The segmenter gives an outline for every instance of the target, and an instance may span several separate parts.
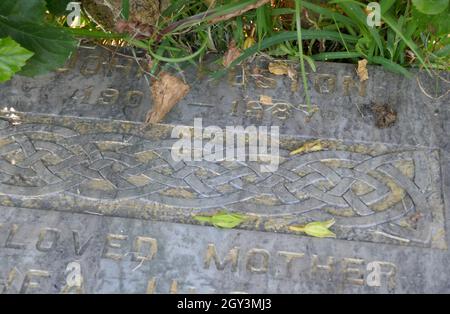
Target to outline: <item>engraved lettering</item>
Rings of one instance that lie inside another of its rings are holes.
[[[132,66],[134,62],[134,60],[133,59],[125,58],[120,58],[113,56],[108,64],[108,75],[112,73],[113,69],[122,71],[123,72],[124,76],[129,76],[131,72]],[[125,60],[125,65],[118,62],[119,58],[120,60]]]
[[[34,281],[35,279],[38,280],[38,278],[49,278],[51,274],[47,271],[30,269],[26,274],[20,289],[20,294],[23,294],[28,292],[29,290],[34,289],[38,289],[40,288],[40,284],[38,281]]]
[[[288,104],[275,104],[274,108],[272,110],[272,115],[280,120],[285,120],[289,118],[291,114],[290,107]]]
[[[3,294],[7,292],[11,288],[12,284],[17,277],[19,272],[19,270],[15,267],[14,266],[8,274],[7,280],[2,284],[3,288],[1,289],[0,290],[0,294]]]
[[[78,60],[78,58],[79,54],[77,50],[75,51],[74,51],[72,55],[64,67],[58,69],[56,70],[60,73],[64,73],[74,69],[75,66]]]
[[[287,276],[291,276],[292,274],[292,266],[295,260],[298,259],[303,258],[305,254],[303,253],[299,253],[284,251],[279,251],[278,254],[279,256],[283,256],[285,257],[286,265],[286,274]]]
[[[237,113],[239,102],[237,101],[233,101],[232,104],[231,108],[231,112],[230,115],[233,116],[238,116]]]
[[[131,90],[133,91],[128,91],[126,95],[126,106],[133,108],[140,106],[144,97],[144,93],[140,91],[136,90]]]
[[[247,103],[245,115],[248,117],[252,117],[257,119],[258,120],[262,120],[264,113],[263,109],[260,103],[256,101],[250,101]]]
[[[346,96],[350,96],[353,89],[357,89],[359,92],[359,96],[363,97],[366,96],[366,81],[359,82],[359,89],[357,88],[357,84],[351,76],[344,76],[343,79],[343,95]]]
[[[5,248],[20,249],[25,249],[25,244],[21,243],[14,243],[13,240],[19,228],[20,227],[16,224],[12,224],[11,228],[5,243]]]
[[[312,273],[316,273],[320,270],[327,271],[325,272],[332,273],[334,270],[335,265],[334,262],[334,258],[333,256],[329,256],[327,259],[327,263],[328,264],[324,265],[319,264],[319,256],[315,255],[312,255],[311,262],[312,268],[311,266],[312,272]]]
[[[204,261],[204,267],[205,269],[209,269],[212,258],[213,259],[215,263],[217,270],[224,270],[227,264],[231,263],[231,269],[232,273],[237,271],[239,252],[239,247],[235,247],[230,250],[226,256],[223,261],[221,261],[217,254],[216,248],[214,244],[209,244],[207,250],[206,255]]]
[[[261,274],[259,273],[266,273],[268,270],[269,261],[270,257],[270,253],[266,250],[265,249],[261,249],[253,248],[247,253],[246,266],[246,267],[249,272]],[[259,260],[259,262],[255,262],[255,260]]]
[[[91,76],[97,74],[101,68],[102,64],[102,60],[101,56],[95,55],[89,55],[83,60],[85,60],[83,64],[81,65],[80,69],[80,73],[84,76]]]
[[[172,282],[170,286],[169,293],[170,294],[177,294],[178,292],[178,284],[177,280],[172,280]]]
[[[344,96],[350,96],[351,93],[350,93],[352,89],[356,86],[356,83],[351,76],[344,76],[343,79]]]
[[[97,104],[102,105],[111,105],[115,104],[119,96],[119,91],[115,89],[109,88],[100,93],[100,96],[97,102]]]
[[[314,81],[314,87],[317,92],[321,94],[330,94],[335,92],[336,90],[336,82],[337,80],[336,75],[332,74],[317,74]]]
[[[364,285],[364,272],[361,268],[351,267],[349,266],[360,266],[364,264],[364,260],[362,259],[350,258],[344,258],[342,262],[343,271],[344,277],[344,281],[346,281],[349,283],[356,285]]]
[[[80,240],[79,232],[74,230],[72,232],[73,237],[75,254],[79,256],[83,255],[86,250],[91,242],[92,236],[88,238],[88,239],[85,243],[81,245]]]
[[[147,284],[146,294],[155,294],[157,285],[156,278],[157,277],[154,277],[150,279]],[[178,290],[178,281],[176,280],[172,280],[170,285],[169,292],[171,294],[177,294]]]
[[[58,240],[60,236],[60,231],[57,229],[49,228],[45,228],[40,231],[36,245],[36,249],[39,251],[44,252],[48,252],[52,250],[56,247]]]
[[[94,88],[93,86],[88,86],[83,92],[83,97],[81,101],[81,103],[85,103],[89,104],[90,103],[90,99]]]
[[[127,239],[128,237],[127,235],[113,234],[108,234],[106,240],[103,251],[102,257],[111,259],[116,260],[118,261],[122,259],[124,255],[119,253],[111,252],[110,253],[110,249],[118,249],[122,248],[122,244],[121,243],[113,242],[114,241],[123,241]]]
[[[132,260],[138,262],[140,262],[149,261],[153,259],[157,252],[157,240],[153,238],[145,237],[138,236],[135,240],[134,243],[134,251],[132,255]],[[149,247],[148,248],[148,253],[143,255],[143,251],[145,246]]]

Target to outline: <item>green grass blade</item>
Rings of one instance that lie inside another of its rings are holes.
[[[354,21],[346,16],[339,13],[312,3],[311,3],[307,1],[303,1],[302,6],[312,11],[322,15],[331,19],[334,19],[345,24],[352,25],[356,25]],[[293,13],[296,11],[292,9]]]
[[[305,95],[308,111],[310,112],[312,107],[311,106],[311,101],[306,73],[305,68],[303,50],[302,39],[303,39],[302,35],[301,20],[301,9],[302,1],[300,0],[296,0],[295,3],[296,14],[295,15],[296,20],[297,36],[297,41],[299,52],[300,60],[301,74],[303,82],[303,87]]]
[[[121,14],[124,20],[128,20],[129,18],[130,9],[130,5],[129,0],[122,0],[122,7]]]
[[[386,69],[392,72],[404,75],[408,78],[412,78],[412,74],[406,69],[400,65],[391,61],[391,60],[382,57],[376,56],[368,60],[370,61],[377,64],[381,65]]]
[[[228,69],[233,67],[249,57],[253,55],[257,52],[261,50],[266,49],[275,45],[283,43],[297,40],[297,32],[293,31],[287,32],[281,32],[274,35],[263,40],[260,45],[255,45],[243,51],[241,55],[233,61],[227,69],[221,70],[216,72],[212,77],[218,78],[224,75]],[[308,30],[302,29],[302,40],[321,39],[332,40],[340,42],[342,41],[340,34],[338,32],[317,30]],[[342,38],[347,42],[356,43],[359,37],[343,34],[342,33]]]
[[[382,16],[382,18],[390,28],[394,30],[397,34],[407,45],[413,52],[429,74],[431,75],[431,74],[424,60],[415,43],[410,39],[405,37],[405,36],[400,29],[397,24],[390,16],[386,15]]]
[[[360,28],[361,32],[371,36],[375,42],[380,52],[381,56],[384,56],[384,47],[383,42],[378,32],[378,29],[367,26],[367,16],[359,5],[353,2],[346,1],[345,3],[339,3],[340,6],[348,16],[357,21]]]
[[[362,58],[363,56],[361,53],[357,52],[350,52],[344,51],[346,52],[327,52],[313,55],[312,58],[317,61],[323,61],[339,59],[345,59]]]

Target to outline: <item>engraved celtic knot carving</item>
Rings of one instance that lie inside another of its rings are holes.
[[[92,132],[78,132],[70,128],[49,124],[22,124],[0,130],[0,196],[7,196],[24,206],[35,200],[52,207],[50,200],[58,199],[60,203],[69,196],[76,200],[68,206],[77,207],[86,199],[90,207],[101,206],[112,206],[118,210],[146,208],[150,206],[155,210],[170,208],[181,210],[181,217],[193,212],[206,212],[221,209],[243,212],[264,219],[286,219],[290,221],[308,221],[334,218],[343,238],[374,239],[376,232],[406,241],[430,242],[431,229],[433,225],[433,210],[440,205],[429,197],[435,193],[436,152],[421,150],[380,151],[376,154],[348,149],[331,149],[287,157],[282,157],[279,169],[273,173],[262,173],[257,162],[231,162],[227,161],[209,162],[176,162],[171,159],[170,149],[175,140],[163,138],[149,138],[134,133]],[[372,230],[371,237],[353,233],[358,229]],[[412,223],[407,220],[414,216],[418,219]],[[171,216],[178,213],[168,210]]]

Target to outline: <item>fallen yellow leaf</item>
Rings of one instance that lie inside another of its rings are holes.
[[[269,72],[275,75],[287,75],[289,74],[289,70],[288,66],[284,63],[278,62],[270,62],[268,68]]]
[[[289,229],[296,232],[302,232],[314,237],[323,238],[336,238],[336,234],[335,234],[331,231],[329,229],[333,224],[334,226],[335,220],[333,219],[330,220],[321,222],[322,221],[312,222],[307,224],[303,226],[289,226]]]
[[[320,141],[318,140],[314,141],[312,141],[304,143],[301,147],[291,152],[290,155],[291,156],[302,153],[310,152],[319,151],[323,149],[323,147]]]
[[[272,105],[273,103],[272,97],[265,95],[260,95],[260,103],[264,105]]]
[[[213,226],[220,228],[230,229],[234,228],[240,224],[247,219],[247,216],[240,214],[234,213],[220,212],[212,216],[194,216],[193,218],[201,222],[205,222],[213,224]]]
[[[250,36],[246,38],[243,45],[243,49],[247,49],[254,45],[256,41],[255,40],[253,37]]]

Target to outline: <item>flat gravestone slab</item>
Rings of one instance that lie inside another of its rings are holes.
[[[191,87],[191,92],[165,117],[164,122],[171,124],[193,125],[194,118],[202,118],[204,126],[215,125],[223,127],[230,125],[278,125],[282,134],[391,143],[406,145],[441,146],[444,135],[442,125],[448,112],[450,72],[440,73],[441,78],[412,70],[415,75],[414,79],[408,80],[401,76],[369,66],[369,81],[359,82],[354,65],[316,62],[317,71],[307,73],[315,113],[311,117],[306,111],[301,78],[293,81],[286,76],[275,76],[267,70],[268,61],[262,58],[248,65],[238,67],[219,80],[212,80],[208,74],[215,69],[213,65],[206,64],[198,70],[187,68],[180,75]],[[34,79],[17,76],[11,81],[0,85],[0,107],[13,107],[17,111],[134,121],[141,123],[152,106],[149,86],[152,78],[145,73],[143,65],[138,65],[134,57],[126,57],[114,48],[94,47],[83,45],[68,63],[66,67],[57,72]],[[389,129],[379,129],[375,127],[374,115],[371,109],[374,103],[389,103],[398,114],[396,124]],[[265,105],[261,101],[261,96],[271,97],[273,105]],[[256,67],[259,74],[254,74]]]
[[[251,69],[266,66],[265,60],[238,68],[220,81],[211,81],[199,71],[187,70],[182,74],[191,87],[191,92],[165,119],[165,124],[144,127],[140,122],[151,107],[148,78],[132,60],[99,48],[82,47],[67,68],[38,80],[18,77],[0,87],[1,107],[7,107],[0,116],[0,293],[67,292],[178,293],[195,292],[273,292],[450,292],[447,220],[450,183],[450,114],[445,72],[439,86],[419,72],[411,81],[373,67],[369,69],[370,79],[365,83],[359,83],[352,65],[319,63],[317,73],[308,73],[315,111],[312,116],[305,111],[302,89],[298,82]],[[170,135],[175,124],[193,126],[193,119],[203,117],[203,126],[280,126],[280,166],[274,173],[261,172],[259,162],[174,162],[169,151],[175,141]],[[202,225],[192,217],[197,214],[208,215],[224,209],[248,215],[249,219],[234,230],[224,230]],[[336,239],[316,239],[290,231],[289,225],[334,218]],[[389,103],[397,113],[397,122],[388,129],[376,128],[372,108],[374,102]],[[321,150],[292,156],[288,154],[308,141],[320,141]],[[273,98],[270,106],[261,101],[262,96]]]
[[[360,144],[321,139],[322,150],[292,156],[288,153],[304,144],[305,140],[284,136],[280,138],[280,164],[276,172],[262,172],[259,162],[225,161],[173,161],[170,151],[177,140],[171,138],[171,127],[167,125],[150,126],[144,130],[142,124],[27,114],[16,114],[16,119],[10,124],[4,121],[0,132],[2,175],[0,186],[0,205],[74,212],[87,212],[125,217],[193,223],[192,214],[211,214],[223,210],[249,214],[252,218],[243,225],[247,229],[277,232],[288,232],[288,226],[295,223],[302,224],[312,221],[335,219],[338,238],[354,240],[445,248],[444,208],[441,187],[439,151],[433,149],[390,146],[382,144]]]

